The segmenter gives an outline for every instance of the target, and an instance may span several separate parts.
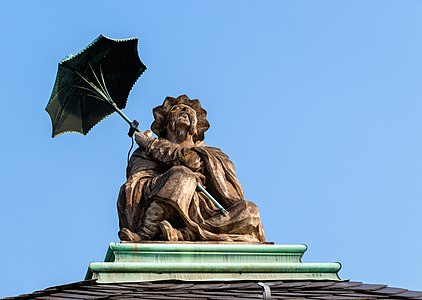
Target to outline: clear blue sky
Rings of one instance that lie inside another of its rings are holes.
[[[69,53],[76,53],[100,34],[115,38],[140,37],[139,52],[148,69],[134,87],[125,112],[140,121],[144,130],[152,123],[151,109],[162,102],[165,97],[185,94],[200,99],[207,110],[211,127],[206,134],[206,144],[222,148],[234,162],[247,198],[258,203],[268,240],[281,244],[307,244],[309,248],[303,262],[341,262],[343,266],[340,276],[344,279],[422,290],[422,116],[422,1],[160,1],[5,1],[0,10],[1,145],[0,274],[0,297],[15,295],[83,279],[89,262],[103,260],[109,241],[117,241],[118,221],[115,205],[119,188],[125,179],[126,154],[130,144],[125,123],[117,116],[111,116],[95,127],[88,136],[71,133],[52,139],[50,119],[44,109],[52,90],[58,62]]]

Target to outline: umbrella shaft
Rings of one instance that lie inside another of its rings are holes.
[[[112,103],[110,103],[110,104],[117,113],[130,125],[132,124],[132,121],[120,110],[114,102]]]
[[[197,184],[197,188],[207,196],[207,198],[211,200],[219,209],[223,214],[227,214],[228,213],[226,209],[210,194],[206,191],[204,187],[202,187],[198,182]]]

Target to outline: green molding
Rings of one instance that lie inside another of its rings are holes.
[[[341,263],[302,263],[301,258],[307,249],[306,245],[245,244],[241,243],[234,244],[197,242],[196,243],[110,243],[104,262],[91,262],[85,279],[97,279],[99,283],[122,282],[133,282],[174,279],[183,280],[313,280],[340,280],[337,274],[341,267]]]
[[[306,249],[306,245],[271,245],[263,244],[259,245],[243,244],[211,244],[207,243],[187,244],[166,244],[162,243],[126,244],[121,244],[111,243],[105,259],[106,262],[150,262],[173,263],[179,262],[200,263],[249,263],[258,261],[264,263],[278,263],[282,262],[291,263],[299,263]]]
[[[108,263],[104,262],[94,262],[89,264],[89,268],[94,272],[110,272],[119,273],[123,272],[134,273],[143,272],[141,273],[152,272],[157,273],[164,272],[171,273],[173,272],[178,273],[183,272],[190,273],[194,272],[215,273],[228,273],[232,272],[237,273],[256,273],[260,272],[265,273],[327,273],[338,272],[341,267],[341,263],[281,263],[277,264],[271,263],[203,263],[199,264],[185,263],[168,263],[164,264],[160,263],[118,262],[112,262]]]
[[[251,252],[256,253],[299,253],[303,254],[307,249],[307,245],[285,245],[263,244],[246,244],[240,243],[234,244],[230,244],[200,243],[202,242],[194,243],[118,243],[110,242],[109,248],[113,251],[132,251],[141,252],[146,251],[169,252],[232,252],[247,253]]]
[[[281,280],[285,281],[290,280],[325,280],[340,281],[339,277],[334,273],[268,273],[198,273],[109,273],[103,272],[105,273],[96,273],[94,277],[89,277],[97,280],[98,283],[134,282],[150,281],[171,280],[194,281],[231,281],[254,280],[258,281]]]

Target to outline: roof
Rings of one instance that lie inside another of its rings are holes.
[[[360,282],[334,281],[270,281],[260,282],[256,281],[216,282],[163,281],[128,283],[98,283],[94,280],[87,280],[66,285],[54,287],[28,294],[4,299],[32,299],[36,300],[83,299],[98,300],[108,299],[112,300],[123,299],[179,299],[288,299],[304,299],[353,300],[390,299],[422,299],[422,292],[410,291],[406,289],[388,287],[381,284],[364,284]]]

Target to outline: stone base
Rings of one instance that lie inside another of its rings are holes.
[[[180,280],[199,281],[220,280],[224,281],[237,280],[340,280],[337,273],[342,266],[338,263],[302,263],[301,258],[306,250],[306,245],[243,244],[205,243],[182,243],[110,243],[104,262],[91,262],[85,279],[96,279],[100,283],[153,281],[158,280]]]

